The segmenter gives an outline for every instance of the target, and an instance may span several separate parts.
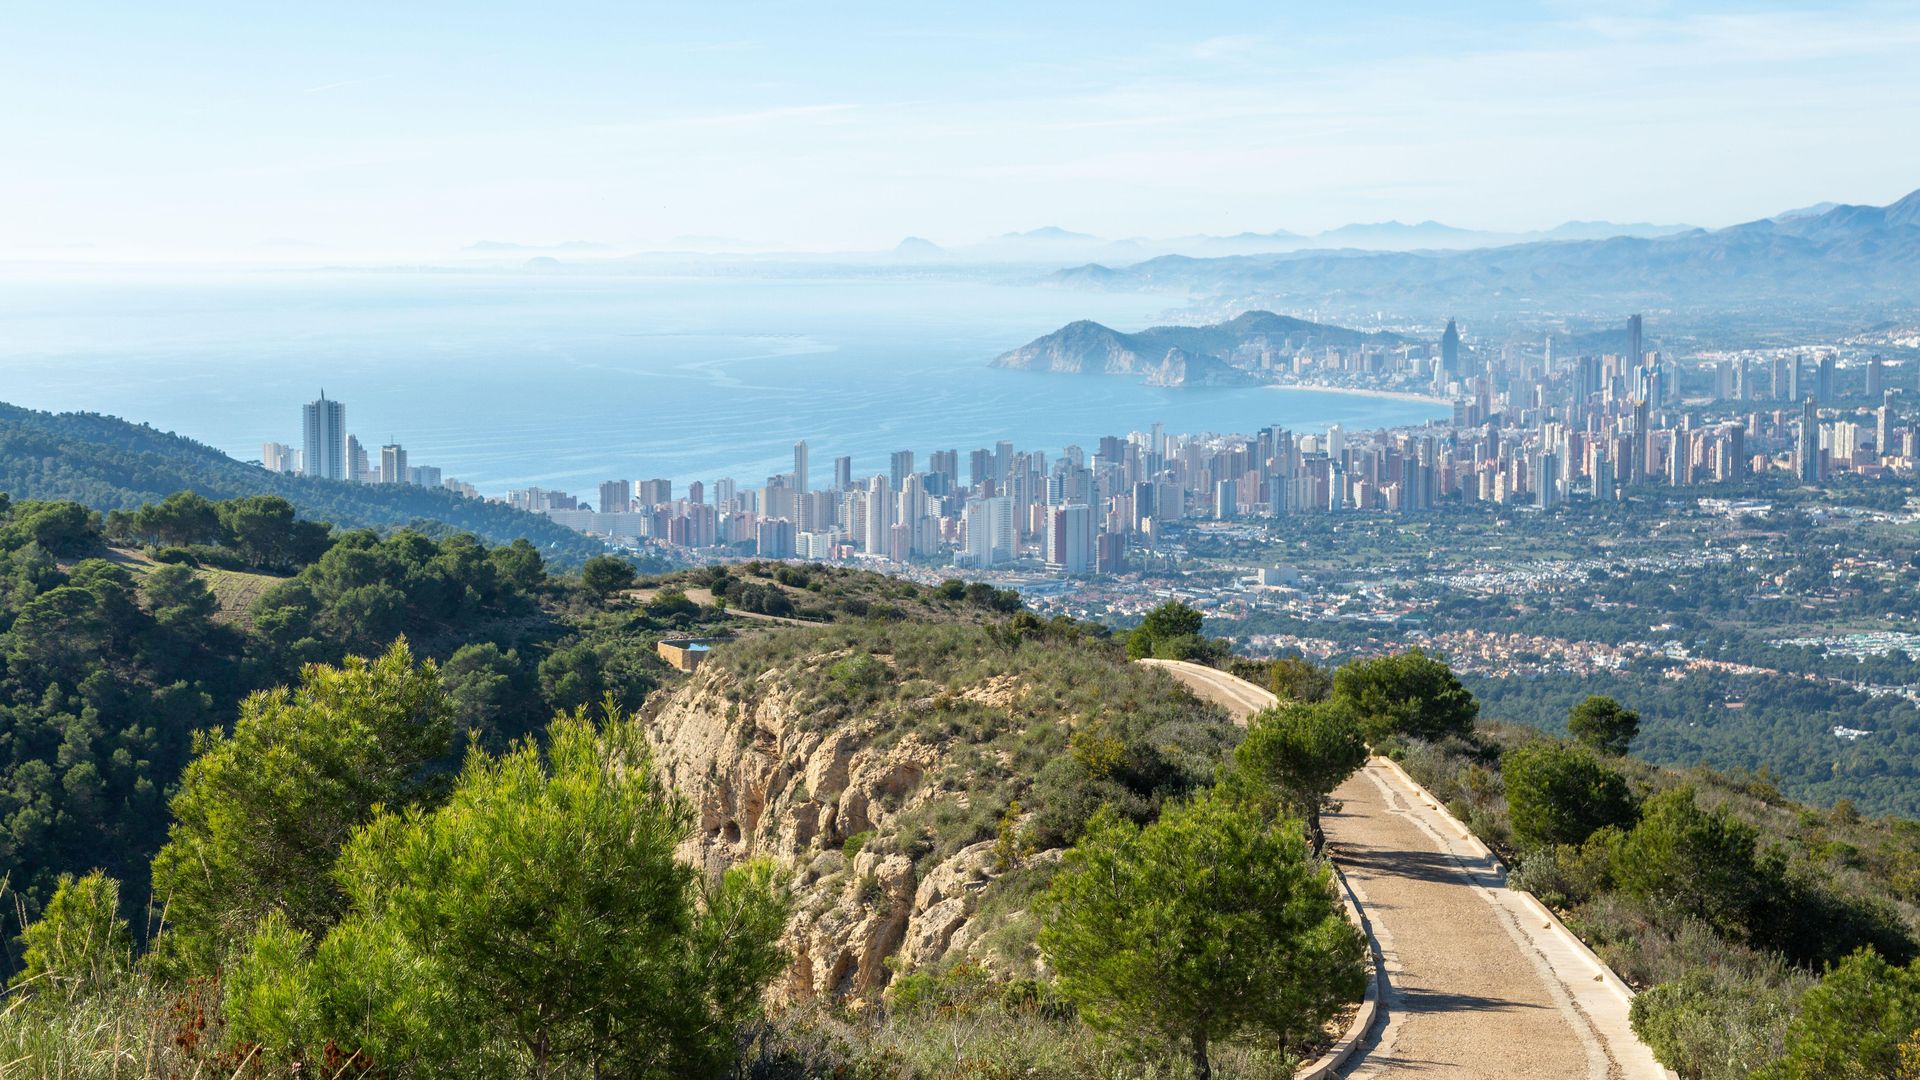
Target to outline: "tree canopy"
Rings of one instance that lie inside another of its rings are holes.
[[[1351,661],[1335,671],[1333,697],[1354,711],[1369,739],[1377,742],[1395,734],[1431,740],[1469,734],[1478,713],[1478,704],[1445,663],[1415,648],[1394,655]]]
[[[1351,711],[1339,703],[1322,701],[1309,704],[1293,703],[1267,709],[1249,719],[1246,736],[1235,751],[1228,784],[1245,795],[1274,802],[1285,812],[1304,816],[1312,848],[1317,853],[1324,843],[1319,817],[1333,789],[1367,761],[1368,750]]]
[[[297,688],[258,692],[244,702],[231,734],[211,730],[196,737],[196,755],[171,803],[174,824],[153,865],[154,890],[167,912],[168,951],[190,972],[208,972],[269,913],[278,912],[294,930],[313,934],[340,917],[347,899],[329,871],[348,837],[381,806],[403,806],[429,793],[426,765],[449,753],[452,735],[452,705],[431,661],[419,666],[402,641],[374,661],[350,656],[342,666],[308,665]]]
[[[1305,1044],[1342,1005],[1360,995],[1366,976],[1366,944],[1336,902],[1329,870],[1311,858],[1298,821],[1270,819],[1255,806],[1212,790],[1166,810],[1158,820],[1142,828],[1104,811],[1070,852],[1060,873],[1042,900],[1041,949],[1059,975],[1059,987],[1090,1023],[1184,1046],[1197,1077],[1209,1077],[1212,1044],[1256,1033],[1291,1048]]]
[[[236,1037],[260,1042],[288,1060],[311,1059],[330,1043],[370,1066],[486,1073],[490,1064],[526,1063],[514,1071],[541,1077],[570,1064],[584,1074],[666,1078],[722,1075],[734,1055],[736,1029],[757,1011],[763,986],[787,961],[777,942],[788,912],[784,889],[769,863],[742,863],[709,885],[674,853],[693,828],[689,804],[658,785],[639,728],[616,712],[597,733],[583,713],[555,721],[545,756],[528,743],[497,759],[473,753],[444,805],[382,814],[358,830],[341,856],[337,877],[350,899],[347,918],[320,937],[276,920],[264,923],[226,982]]]
[[[1569,733],[1580,743],[1598,752],[1615,756],[1624,755],[1638,731],[1640,718],[1638,713],[1628,709],[1612,698],[1594,694],[1575,706],[1569,711],[1568,722]]]

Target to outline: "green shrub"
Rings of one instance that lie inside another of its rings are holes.
[[[1624,835],[1618,828],[1606,827],[1595,832],[1580,844],[1559,844],[1540,846],[1526,852],[1510,879],[1511,886],[1531,892],[1551,907],[1562,908],[1585,902],[1599,895],[1611,886],[1610,867],[1613,849]]]
[[[1595,695],[1574,706],[1569,712],[1568,725],[1570,735],[1581,744],[1599,752],[1615,756],[1625,755],[1638,730],[1640,716],[1609,697]]]
[[[1744,1080],[1759,1068],[1776,1060],[1783,1052],[1785,1034],[1801,991],[1796,985],[1770,984],[1730,973],[1701,969],[1643,992],[1633,1000],[1630,1016],[1634,1032],[1654,1053],[1661,1063],[1674,1070],[1683,1080]]]
[[[1310,857],[1298,820],[1273,820],[1254,806],[1215,791],[1166,810],[1155,822],[1140,829],[1110,813],[1101,814],[1071,851],[1042,901],[1041,951],[1059,976],[1060,990],[1094,1026],[1187,1049],[1197,1075],[1207,1075],[1210,1045],[1255,1036],[1289,1050],[1302,1048],[1347,1003],[1359,998],[1366,980],[1366,943],[1335,901],[1329,869]]]
[[[1503,757],[1501,769],[1512,831],[1525,846],[1580,845],[1601,828],[1631,826],[1636,809],[1624,775],[1602,763],[1590,750],[1548,742],[1541,742],[1515,748]]]
[[[1762,1080],[1869,1080],[1873,1078],[1898,1078],[1913,1075],[1903,1070],[1902,1049],[1920,1028],[1920,970],[1892,966],[1870,950],[1863,949],[1842,961],[1804,995],[1799,1012],[1787,1027],[1783,1058],[1754,1075]]]
[[[1683,785],[1651,797],[1643,807],[1640,821],[1615,848],[1611,875],[1623,892],[1670,919],[1699,918],[1726,936],[1744,941],[1752,925],[1752,916],[1769,883],[1756,860],[1757,829],[1719,809],[1708,811],[1697,806],[1693,787]]]
[[[23,932],[24,964],[11,985],[29,989],[34,995],[64,1002],[98,993],[120,980],[131,969],[131,941],[126,922],[118,915],[119,883],[98,870],[79,878],[61,874],[55,892],[39,918],[28,924]]]

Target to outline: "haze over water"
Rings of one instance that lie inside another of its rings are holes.
[[[348,428],[374,453],[389,439],[405,445],[412,464],[432,465],[493,495],[529,484],[587,494],[604,478],[670,477],[677,483],[731,477],[748,487],[791,467],[791,443],[808,439],[816,483],[830,477],[833,456],[852,454],[856,476],[886,471],[891,450],[912,448],[923,470],[932,449],[970,450],[1005,439],[1049,453],[1164,422],[1168,431],[1251,432],[1272,423],[1307,431],[1420,423],[1445,411],[1428,403],[1314,391],[1154,389],[1129,379],[989,371],[990,358],[1074,319],[1089,318],[1132,331],[1161,320],[1177,297],[946,282],[828,279],[582,277],[487,273],[371,273],[367,274],[255,274],[203,280],[70,280],[7,284],[0,292],[0,399],[36,409],[101,411],[177,432],[253,461],[265,440],[299,445],[299,406],[324,390],[347,405]]]

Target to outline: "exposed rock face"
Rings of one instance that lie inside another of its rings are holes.
[[[864,717],[834,727],[812,724],[778,668],[761,674],[748,695],[720,665],[709,665],[648,709],[648,732],[663,779],[694,801],[697,828],[681,855],[713,873],[748,857],[767,856],[792,869],[797,907],[785,941],[795,957],[786,997],[877,995],[893,974],[886,961],[897,954],[901,971],[926,965],[979,939],[969,924],[980,894],[994,875],[993,842],[981,842],[916,871],[912,860],[889,843],[899,818],[935,794],[922,781],[941,757],[941,749],[910,732],[877,747],[883,722]],[[1023,691],[1015,679],[1000,677],[963,695],[990,704],[1012,703]],[[845,852],[847,838],[872,831],[874,839],[849,858]],[[829,665],[837,658],[829,654],[808,663]]]
[[[1162,387],[1225,387],[1246,385],[1253,381],[1249,374],[1212,357],[1194,355],[1176,347],[1168,350],[1158,365],[1146,368],[1146,385]]]

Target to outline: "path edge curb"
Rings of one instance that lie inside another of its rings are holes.
[[[1629,1005],[1637,995],[1578,935],[1571,931],[1552,910],[1529,891],[1512,886],[1507,880],[1510,869],[1505,861],[1459,820],[1427,789],[1408,774],[1398,762],[1384,755],[1375,755],[1378,760],[1405,782],[1451,823],[1460,829],[1468,843],[1486,856],[1499,870],[1504,888],[1519,897],[1539,916],[1551,924],[1553,930],[1570,942],[1576,951],[1598,974],[1604,985]],[[1677,1080],[1677,1074],[1661,1066],[1669,1080]]]
[[[1295,1071],[1293,1080],[1324,1080],[1345,1064],[1362,1043],[1375,1024],[1385,992],[1385,970],[1380,946],[1367,917],[1344,873],[1328,858],[1327,863],[1339,885],[1342,902],[1349,919],[1363,934],[1368,946],[1368,961],[1371,971],[1362,1000],[1346,1030],[1323,1055]]]

